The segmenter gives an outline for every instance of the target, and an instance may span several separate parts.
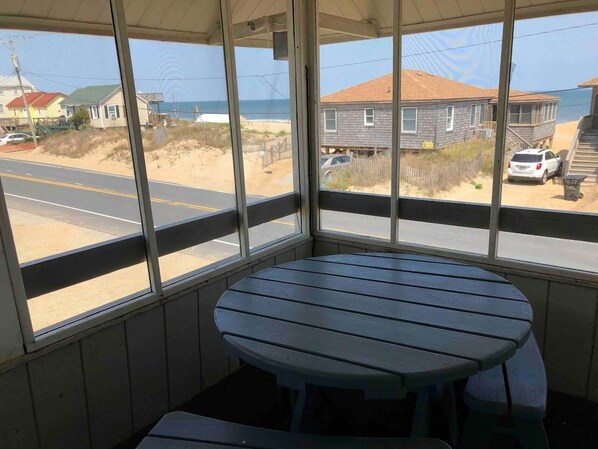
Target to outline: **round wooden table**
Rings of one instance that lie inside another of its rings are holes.
[[[385,253],[365,253],[317,257],[291,262],[261,271],[240,281],[222,295],[215,310],[215,321],[230,355],[277,375],[279,384],[303,392],[306,384],[321,386],[362,389],[371,397],[394,391],[412,390],[466,377],[495,366],[507,360],[525,343],[531,331],[532,309],[524,295],[506,280],[490,272],[458,262],[429,256]]]

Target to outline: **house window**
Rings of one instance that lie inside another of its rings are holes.
[[[98,119],[99,117],[99,109],[98,105],[92,105],[91,108],[91,118],[94,119]]]
[[[476,125],[477,106],[476,105],[472,105],[470,108],[470,127],[475,127]]]
[[[364,126],[374,126],[374,109],[372,108],[364,108]]]
[[[336,132],[337,130],[337,110],[335,109],[326,109],[324,110],[325,120],[325,132]]]
[[[447,109],[447,117],[446,130],[448,131],[452,131],[454,127],[454,106],[448,106]]]
[[[478,105],[479,109],[479,119],[478,124],[482,124],[485,120],[485,106],[484,104],[480,104]]]
[[[417,133],[417,108],[409,107],[403,107],[402,111],[401,132],[406,133]]]
[[[4,105],[2,104],[0,104],[0,113],[4,113]]]
[[[120,114],[119,107],[118,105],[106,105],[105,108],[105,112],[106,116],[110,119],[116,119],[120,118]]]
[[[532,105],[511,105],[510,108],[509,120],[509,124],[532,124]]]
[[[4,88],[0,87],[0,95],[3,95],[3,89]]]
[[[15,96],[19,94],[18,89],[14,89],[13,92],[13,93]]]

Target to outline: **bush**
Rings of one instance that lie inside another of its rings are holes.
[[[74,126],[80,127],[83,125],[88,123],[90,119],[88,110],[85,108],[81,107],[75,112],[71,118],[71,122],[76,125]]]

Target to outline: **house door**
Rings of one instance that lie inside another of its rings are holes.
[[[594,98],[593,115],[592,128],[594,129],[598,129],[598,94],[596,94]]]

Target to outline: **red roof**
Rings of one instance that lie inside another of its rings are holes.
[[[52,102],[57,96],[66,97],[64,94],[56,92],[51,93],[38,91],[38,92],[25,93],[28,105],[32,107],[39,108],[45,107]],[[23,109],[24,105],[23,96],[21,95],[13,100],[7,104],[7,108],[12,108],[14,109],[19,108]]]

